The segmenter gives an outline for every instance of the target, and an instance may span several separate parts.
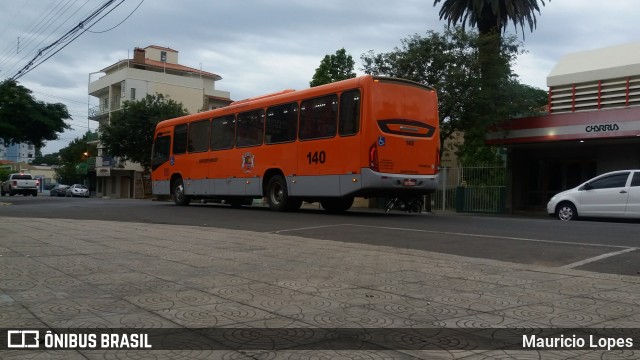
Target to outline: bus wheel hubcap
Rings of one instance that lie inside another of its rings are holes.
[[[275,203],[281,203],[283,199],[283,191],[282,187],[278,184],[275,184],[273,188],[272,195],[272,201]]]

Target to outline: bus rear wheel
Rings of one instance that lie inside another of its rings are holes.
[[[172,194],[173,200],[176,205],[182,206],[186,206],[190,204],[191,198],[185,194],[184,188],[184,184],[182,178],[178,178],[172,182]]]
[[[354,199],[353,197],[348,197],[344,198],[332,198],[320,201],[321,206],[327,211],[332,213],[336,213],[345,211],[349,209],[353,205]]]
[[[300,199],[293,198],[289,196],[287,184],[285,178],[280,175],[276,175],[269,179],[266,189],[267,201],[271,210],[278,211],[294,211],[299,209],[302,203]]]

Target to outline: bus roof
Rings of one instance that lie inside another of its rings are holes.
[[[244,108],[253,108],[280,102],[284,103],[303,98],[311,98],[325,94],[334,91],[347,90],[358,87],[365,82],[391,82],[414,86],[430,91],[435,91],[434,88],[409,80],[397,78],[381,76],[364,75],[359,77],[349,79],[301,90],[294,90],[290,89],[232,102],[229,106],[188,115],[181,117],[165,120],[159,123],[158,127],[170,126],[174,124],[216,116],[223,116],[229,113],[234,113],[240,111]]]

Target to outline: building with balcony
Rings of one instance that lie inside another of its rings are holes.
[[[162,94],[182,104],[191,114],[226,106],[231,103],[230,92],[215,89],[216,82],[222,79],[219,75],[179,64],[177,50],[153,45],[134,49],[133,58],[119,61],[97,72],[103,75],[92,82],[91,75],[96,73],[89,74],[89,95],[98,99],[98,106],[89,109],[89,118],[103,124],[108,124],[113,114],[119,110],[125,101],[134,101],[142,99],[147,95]],[[88,170],[91,175],[91,191],[100,197],[135,198],[143,197],[146,191],[142,168],[137,164],[124,162],[106,153],[98,142],[96,159],[91,162]]]
[[[6,160],[11,161],[17,163],[30,163],[35,156],[35,152],[36,150],[34,145],[26,143],[5,144],[0,141],[0,160]]]
[[[551,196],[563,190],[572,188],[596,175],[615,170],[640,168],[640,42],[567,54],[560,60],[547,77],[549,92],[548,113],[531,117],[511,119],[490,131],[487,137],[487,143],[506,147],[508,151],[507,165],[509,192],[507,196],[507,207],[513,211],[524,210],[542,210]]]

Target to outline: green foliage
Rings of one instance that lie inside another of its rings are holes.
[[[355,63],[351,55],[346,55],[346,49],[342,48],[337,51],[335,55],[326,55],[321,62],[314,75],[309,85],[313,87],[355,77],[354,67]]]
[[[536,12],[540,15],[540,8],[538,4],[538,0],[434,0],[434,7],[439,3],[443,3],[439,12],[440,20],[447,19],[449,26],[461,24],[464,27],[466,23],[473,27],[477,27],[481,35],[493,32],[503,32],[511,21],[515,28],[520,26],[523,31],[526,23],[532,32],[536,26]],[[544,7],[546,1],[540,0]]]
[[[55,151],[55,153],[43,155],[41,153],[40,155],[36,154],[31,163],[35,165],[45,164],[48,165],[59,165],[60,163],[59,153]]]
[[[20,85],[15,80],[7,79],[0,83],[0,140],[9,143],[31,143],[37,148],[42,148],[46,140],[56,140],[61,132],[71,127],[64,121],[71,118],[65,105],[60,103],[53,104],[34,100],[30,90]]]
[[[433,87],[438,91],[438,106],[442,141],[448,138],[456,131],[463,129],[466,117],[469,112],[470,104],[469,100],[474,98],[479,90],[478,84],[479,72],[477,61],[477,35],[473,33],[466,33],[459,28],[453,30],[447,29],[441,34],[434,31],[428,31],[424,37],[417,34],[401,40],[402,46],[389,53],[376,54],[372,51],[362,55],[363,72],[374,75],[383,75],[408,79]]]
[[[401,40],[402,46],[389,53],[376,54],[372,51],[362,55],[363,69],[367,74],[392,76],[409,79],[433,87],[437,89],[442,142],[453,135],[456,131],[464,132],[464,144],[458,148],[459,160],[465,164],[493,164],[500,162],[502,158],[496,149],[484,145],[487,127],[506,119],[535,111],[547,103],[546,91],[519,84],[516,75],[511,72],[511,64],[521,51],[520,46],[515,37],[508,37],[501,40],[498,55],[491,64],[491,72],[494,76],[490,87],[484,86],[482,81],[479,50],[482,40],[476,32],[466,32],[459,28],[446,29],[442,34],[430,30],[424,37],[416,35]]]
[[[86,133],[82,138],[77,138],[73,140],[64,148],[57,153],[59,169],[56,169],[57,179],[59,183],[67,184],[82,183],[86,175],[80,168],[91,157],[95,157],[97,153],[96,144],[88,144],[87,138],[90,133]],[[51,156],[56,155],[56,154],[51,154]]]
[[[148,95],[143,99],[136,101],[125,101],[119,111],[115,112],[108,125],[100,126],[100,139],[109,155],[119,157],[124,160],[139,163],[146,169],[150,168],[151,151],[155,127],[160,121],[176,117],[187,115],[188,111],[184,108],[182,104],[168,98],[161,94]]]
[[[9,168],[0,167],[0,183],[4,182],[13,171]]]

